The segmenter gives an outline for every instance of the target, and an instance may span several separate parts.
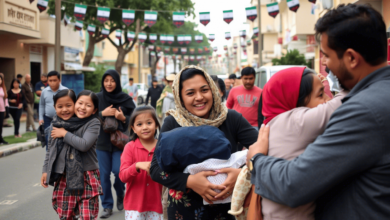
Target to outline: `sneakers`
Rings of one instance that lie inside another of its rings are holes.
[[[105,219],[110,217],[112,214],[112,209],[110,209],[106,208],[108,209],[104,209],[102,215],[100,217],[101,219]]]
[[[123,200],[124,202],[124,197],[117,197],[117,208],[120,212],[121,211],[124,209]]]

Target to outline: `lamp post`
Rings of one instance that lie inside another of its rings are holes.
[[[258,67],[259,69],[262,65],[262,34],[261,29],[262,31],[261,26],[261,4],[260,0],[258,0],[258,5],[257,9],[258,13],[258,28],[259,32],[258,45],[258,61],[259,65]]]
[[[60,72],[61,70],[61,36],[60,38],[61,32],[61,0],[55,0],[55,66],[54,64],[56,72]]]

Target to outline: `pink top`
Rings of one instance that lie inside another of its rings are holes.
[[[258,106],[260,98],[262,91],[259,87],[255,86],[250,90],[245,89],[245,88],[242,84],[241,86],[235,87],[230,91],[226,104],[229,109],[233,109],[242,114],[245,119],[253,126],[258,126]]]
[[[138,173],[136,169],[136,162],[143,162],[152,161],[153,156],[155,148],[150,152],[144,148],[142,144],[138,138],[134,141],[130,141],[125,147],[121,157],[121,163],[119,176],[122,182],[126,183],[126,191],[124,201],[124,209],[130,211],[135,211],[142,212],[151,211],[156,212],[162,214],[162,206],[161,199],[162,189],[162,185],[159,184],[153,181],[149,175],[143,169]]]
[[[4,91],[2,87],[0,87],[0,112],[5,112],[5,107],[8,107],[9,106],[8,101],[8,99],[5,99],[4,101],[4,95],[5,95]]]

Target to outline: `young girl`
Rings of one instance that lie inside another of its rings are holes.
[[[130,124],[132,129],[131,136],[132,141],[126,145],[121,158],[121,163],[119,176],[122,181],[127,184],[124,202],[125,216],[125,220],[163,220],[161,199],[162,187],[163,186],[153,181],[149,175],[149,170],[151,162],[157,142],[156,133],[160,127],[155,110],[150,106],[142,106],[135,109],[130,119]]]
[[[98,219],[99,203],[98,196],[102,194],[100,182],[100,176],[96,152],[95,150],[100,128],[100,122],[95,115],[98,108],[98,97],[92,92],[86,89],[80,93],[77,99],[73,90],[62,90],[53,97],[56,114],[49,129],[51,134],[49,138],[48,149],[44,163],[41,184],[46,189],[49,184],[54,186],[54,190],[52,200],[53,207],[58,214],[60,219],[72,220],[79,211],[81,219],[86,220]]]

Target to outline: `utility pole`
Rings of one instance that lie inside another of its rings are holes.
[[[262,37],[261,20],[261,4],[260,0],[258,0],[258,4],[257,8],[258,14],[258,28],[259,32],[258,43],[258,61],[259,65],[258,68],[259,68],[263,65],[262,62],[262,49],[263,51],[262,44]]]
[[[141,47],[142,49],[140,42],[138,38],[138,82],[141,83]],[[137,36],[139,36],[140,30],[140,21],[141,20],[137,19],[136,28]]]
[[[61,71],[61,28],[61,0],[55,0],[55,43],[55,64],[54,66],[56,71],[59,72]]]

